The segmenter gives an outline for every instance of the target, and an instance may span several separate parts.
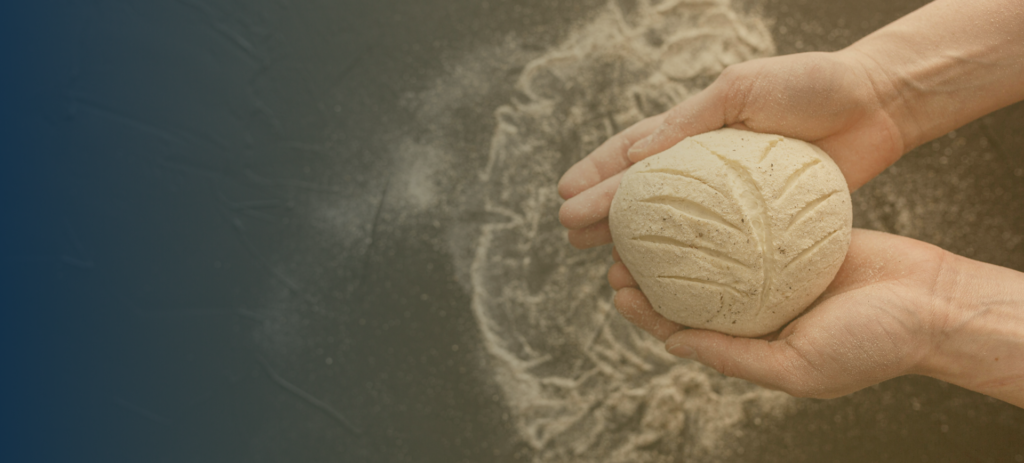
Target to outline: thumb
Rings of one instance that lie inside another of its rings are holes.
[[[783,391],[795,396],[818,396],[824,384],[820,380],[818,373],[791,343],[785,339],[773,341],[760,339],[735,337],[716,332],[704,330],[682,330],[667,338],[665,345],[668,352],[679,357],[695,360],[712,368],[727,376],[743,379],[768,388]]]
[[[723,79],[720,78],[707,88],[695,95],[687,99],[667,112],[664,121],[653,133],[635,143],[629,150],[627,155],[630,161],[635,163],[648,157],[666,150],[688,137],[721,128],[727,124],[726,108],[728,100],[728,94],[727,84],[722,83]]]

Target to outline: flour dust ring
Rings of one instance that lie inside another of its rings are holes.
[[[496,382],[501,387],[521,438],[534,450],[534,461],[668,462],[694,458],[710,461],[730,456],[741,425],[757,414],[783,414],[791,402],[786,395],[768,391],[667,355],[661,343],[632,326],[614,312],[605,280],[607,249],[577,251],[568,246],[556,216],[560,201],[555,186],[562,172],[614,133],[647,116],[664,111],[707,84],[727,65],[775,53],[768,31],[758,18],[736,12],[728,1],[644,0],[630,2],[616,1],[590,22],[579,26],[562,45],[527,64],[519,78],[516,99],[498,109],[487,166],[480,176],[485,184],[485,210],[502,220],[483,225],[471,268],[474,313],[491,358]]]

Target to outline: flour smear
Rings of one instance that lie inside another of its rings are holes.
[[[739,12],[726,0],[615,1],[593,19],[575,29],[561,45],[528,63],[518,79],[516,97],[495,111],[497,125],[491,143],[487,168],[480,174],[486,211],[496,220],[484,225],[472,261],[470,274],[473,310],[489,354],[495,382],[500,386],[521,438],[534,450],[534,462],[649,462],[730,460],[742,451],[742,429],[764,416],[783,416],[792,404],[792,399],[666,354],[661,343],[632,326],[615,312],[604,274],[610,262],[607,248],[579,252],[569,246],[557,219],[557,180],[566,168],[616,132],[643,118],[662,112],[710,83],[728,65],[775,53],[770,34],[760,19]]]

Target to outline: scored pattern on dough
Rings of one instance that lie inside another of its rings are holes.
[[[782,270],[784,271],[792,265],[802,259],[810,255],[827,241],[837,235],[844,228],[840,227],[827,235],[815,243],[809,246],[799,253],[784,266]]]
[[[658,168],[638,172],[642,174],[665,174],[683,177],[696,181],[700,183],[719,194],[722,197],[727,199],[732,196],[705,181],[696,177],[689,173],[677,169],[663,168]]]
[[[738,296],[742,297],[743,294],[737,289],[728,285],[721,283],[698,279],[680,276],[670,275],[664,275],[656,277],[662,279],[668,279],[688,282],[710,286],[727,290]]]
[[[643,202],[668,206],[682,213],[691,217],[716,223],[724,226],[738,232],[743,233],[739,228],[714,211],[698,203],[688,199],[671,196],[658,196],[641,200]]]
[[[690,250],[704,254],[708,256],[730,264],[739,266],[745,268],[751,268],[750,266],[722,252],[709,248],[697,246],[667,237],[656,235],[645,235],[632,239],[635,241],[639,241],[657,244],[663,244],[672,246],[686,250]]]
[[[773,244],[770,222],[768,216],[768,206],[763,194],[749,171],[742,165],[736,161],[718,153],[694,139],[694,142],[719,159],[740,178],[743,190],[737,197],[741,204],[746,205],[746,214],[750,219],[748,223],[758,240],[762,258],[762,272],[763,278],[756,315],[764,308],[768,289],[771,285],[775,270],[774,253],[770,249]]]
[[[776,198],[776,202],[780,201],[784,197],[786,193],[796,185],[801,177],[809,170],[817,165],[821,162],[819,159],[814,159],[798,169],[788,178],[783,187],[779,192]]]
[[[759,165],[761,163],[766,159],[770,153],[776,146],[780,142],[784,139],[780,137],[770,141],[763,151],[762,155],[758,162]]]
[[[840,189],[826,194],[818,198],[808,202],[801,210],[794,214],[787,225],[786,232],[787,232],[805,216],[811,213],[819,206],[837,194],[841,193]]]
[[[690,139],[693,160],[697,170],[691,170],[689,163],[676,160],[649,165],[635,174],[662,174],[666,177],[646,178],[647,186],[633,190],[630,200],[649,208],[662,208],[666,210],[650,211],[659,221],[636,230],[630,240],[648,245],[665,245],[691,253],[693,261],[677,270],[662,267],[657,273],[638,276],[660,280],[664,284],[704,285],[706,291],[739,295],[748,308],[743,316],[757,319],[775,307],[778,301],[804,290],[799,281],[813,282],[821,268],[834,266],[835,262],[818,262],[815,257],[844,236],[845,224],[833,229],[831,224],[812,222],[821,212],[839,205],[837,201],[846,190],[835,185],[832,190],[822,193],[806,183],[837,172],[828,171],[828,158],[804,154],[794,158],[779,158],[775,148],[785,149],[786,138],[765,137],[753,146],[719,152],[714,138],[708,139],[697,136]],[[721,304],[704,323],[726,315],[733,306],[720,299]],[[704,275],[709,264],[715,272],[726,270],[733,277],[721,278]],[[781,159],[789,175],[771,178],[773,168],[778,167]],[[687,229],[686,235],[677,236],[671,226]],[[720,201],[710,196],[705,187],[722,196]],[[710,241],[704,241],[708,233],[718,234]],[[662,253],[660,249],[649,248],[655,253]],[[661,222],[673,216],[676,220]]]

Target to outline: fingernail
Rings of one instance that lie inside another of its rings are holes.
[[[687,346],[680,344],[669,346],[667,348],[668,352],[678,357],[688,359],[695,360],[697,359],[697,355],[695,350]]]
[[[632,160],[635,154],[640,152],[647,148],[652,142],[654,134],[652,134],[642,139],[635,143],[630,148],[627,153],[627,157]]]

